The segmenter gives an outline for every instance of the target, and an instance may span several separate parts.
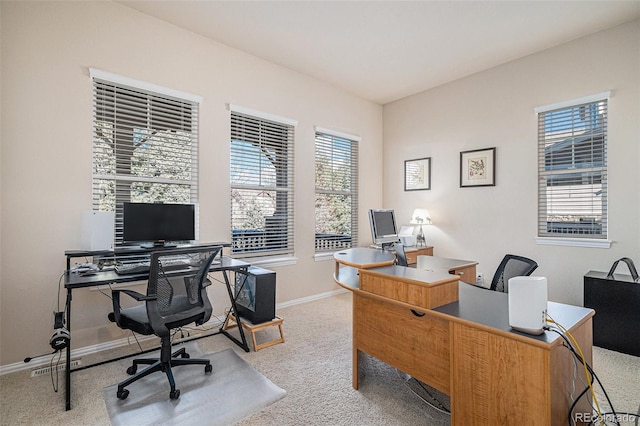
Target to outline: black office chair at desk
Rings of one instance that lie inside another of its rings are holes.
[[[161,338],[160,359],[135,359],[132,366],[127,369],[127,373],[133,376],[117,385],[117,398],[126,399],[129,394],[128,386],[139,379],[155,372],[162,371],[166,373],[171,388],[170,399],[179,399],[180,391],[176,387],[171,367],[195,364],[204,365],[204,373],[210,373],[213,369],[208,359],[190,359],[184,348],[171,354],[171,330],[193,323],[200,325],[208,321],[212,313],[212,307],[207,295],[206,288],[210,283],[207,276],[211,263],[221,250],[222,246],[207,246],[205,247],[170,249],[151,253],[149,278],[146,295],[127,289],[112,290],[114,315],[114,319],[118,326],[145,335],[155,335]],[[120,299],[122,292],[143,304],[122,310]],[[137,370],[139,364],[150,365],[139,372]]]
[[[394,249],[396,256],[396,265],[407,267],[408,267],[408,263],[406,255],[404,248],[405,247],[401,244],[396,243],[395,245],[394,243]]]
[[[504,292],[508,292],[507,284],[510,278],[518,276],[529,276],[539,265],[531,259],[522,256],[507,254],[504,257],[495,273],[489,290]]]

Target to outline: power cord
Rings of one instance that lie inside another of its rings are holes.
[[[572,414],[576,404],[586,393],[587,391],[591,392],[592,397],[601,425],[606,425],[602,411],[600,408],[593,386],[594,379],[597,381],[604,394],[611,409],[616,424],[619,425],[618,417],[613,407],[613,405],[602,383],[586,360],[582,351],[578,343],[571,333],[562,325],[554,320],[547,314],[547,322],[551,323],[556,326],[559,330],[546,326],[545,329],[557,333],[565,342],[564,346],[568,348],[579,362],[582,363],[585,370],[585,376],[588,382],[588,386],[584,390],[573,403],[569,411],[568,416],[569,425],[571,426]]]
[[[443,414],[450,416],[450,410],[445,407],[427,388],[423,383],[416,379],[410,376],[408,378],[404,378],[400,375],[400,371],[396,369],[396,373],[403,381],[404,386],[410,391],[419,399],[437,411]],[[435,404],[425,398],[408,385],[412,378],[421,388]]]
[[[62,353],[62,351],[58,349],[52,356],[50,362],[50,374],[52,385],[54,392],[58,392],[59,371],[58,371]],[[57,354],[58,359],[55,364],[55,369],[53,364]],[[54,369],[55,371],[55,380],[54,377]]]

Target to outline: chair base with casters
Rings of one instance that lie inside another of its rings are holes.
[[[212,373],[212,366],[209,359],[191,359],[185,348],[181,348],[171,354],[171,345],[170,341],[165,342],[163,338],[161,350],[161,359],[156,359],[146,358],[133,360],[133,365],[126,370],[131,377],[119,383],[117,387],[117,398],[123,400],[128,397],[129,391],[126,387],[138,380],[146,376],[155,372],[162,371],[166,373],[170,386],[170,399],[177,399],[180,395],[180,390],[176,388],[175,380],[173,376],[172,367],[187,365],[204,365],[204,369],[205,373]],[[149,366],[137,373],[137,369],[140,364]]]
[[[140,379],[155,372],[165,372],[170,386],[170,399],[178,399],[181,393],[176,387],[172,367],[186,365],[203,365],[205,374],[212,373],[211,361],[207,359],[191,359],[184,348],[178,350],[172,353],[171,340],[171,331],[191,324],[202,325],[211,318],[212,306],[208,298],[206,289],[211,283],[207,276],[213,259],[221,252],[222,246],[206,246],[202,247],[168,249],[151,253],[150,269],[146,295],[127,289],[112,289],[113,313],[109,315],[109,319],[114,320],[120,328],[144,335],[156,335],[161,341],[160,357],[155,359],[135,359],[126,372],[132,376],[117,385],[117,397],[123,401],[129,394],[128,386]],[[120,300],[122,294],[142,303],[123,310]],[[138,365],[146,365],[144,369],[138,372]]]

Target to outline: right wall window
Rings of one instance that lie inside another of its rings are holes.
[[[538,118],[538,237],[557,237],[577,239],[608,239],[607,200],[607,147],[608,93],[583,99],[574,103],[569,102],[548,107],[537,108]]]

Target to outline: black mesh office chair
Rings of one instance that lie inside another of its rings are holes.
[[[170,249],[151,253],[149,278],[146,295],[127,289],[112,290],[113,308],[113,317],[118,326],[145,335],[155,335],[161,338],[160,359],[135,359],[132,366],[127,369],[127,373],[133,376],[117,385],[117,398],[126,399],[130,392],[125,388],[141,378],[155,372],[162,371],[166,373],[171,388],[170,399],[179,399],[180,391],[176,388],[171,367],[193,364],[205,365],[204,372],[209,374],[213,369],[208,359],[190,359],[184,348],[171,354],[171,330],[193,323],[200,325],[208,321],[212,313],[212,307],[207,296],[206,288],[210,283],[207,276],[211,263],[221,250],[222,246],[208,246],[206,247]],[[122,309],[119,298],[123,293],[143,303],[131,308]],[[137,373],[138,364],[150,365]]]
[[[495,273],[489,290],[504,292],[508,292],[507,284],[510,278],[518,276],[529,276],[539,265],[531,259],[522,256],[507,254],[501,262]]]
[[[396,254],[396,261],[395,263],[400,266],[403,266],[408,267],[408,264],[406,254],[404,248],[405,247],[401,244],[396,243],[395,245],[394,243],[394,250]]]

